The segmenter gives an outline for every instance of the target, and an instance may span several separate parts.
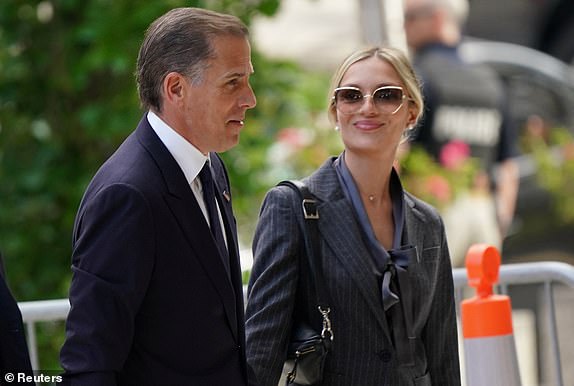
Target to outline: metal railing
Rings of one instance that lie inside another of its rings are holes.
[[[36,323],[41,322],[49,322],[65,320],[69,311],[70,307],[68,299],[58,299],[54,300],[32,301],[18,303],[26,329],[28,345],[31,363],[33,369],[39,369],[39,365],[38,350],[36,336]]]
[[[549,307],[548,317],[551,348],[554,366],[554,372],[558,386],[563,386],[563,379],[554,299],[553,284],[564,284],[574,289],[574,266],[565,263],[555,262],[535,262],[531,263],[521,263],[500,265],[499,282],[497,286],[497,293],[507,294],[509,285],[538,284],[543,285],[544,299]],[[61,321],[65,319],[70,308],[68,299],[22,302],[18,303],[21,310],[27,333],[27,337],[32,365],[34,369],[38,369],[39,360],[37,347],[35,325],[39,322]],[[467,285],[466,269],[462,268],[453,269],[453,274],[458,311],[460,316],[460,301],[463,297],[463,293]]]

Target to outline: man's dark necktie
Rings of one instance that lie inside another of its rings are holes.
[[[205,202],[209,218],[211,232],[218,248],[223,262],[228,273],[229,273],[229,257],[222,231],[219,218],[218,211],[216,204],[215,186],[208,160],[207,160],[199,174],[199,176],[202,186],[203,197]]]

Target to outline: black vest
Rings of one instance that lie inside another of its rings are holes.
[[[448,51],[429,49],[417,57],[416,67],[422,80],[426,107],[415,141],[420,142],[435,158],[440,159],[440,153],[444,146],[452,141],[462,141],[470,147],[471,156],[477,158],[484,170],[489,170],[499,156],[503,118],[503,114],[501,109],[504,93],[499,80],[491,70],[483,66],[467,64]]]

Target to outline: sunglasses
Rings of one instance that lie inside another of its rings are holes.
[[[362,106],[366,98],[370,97],[379,112],[392,115],[396,113],[402,106],[404,102],[407,98],[401,87],[397,86],[386,86],[378,88],[370,94],[363,94],[359,88],[349,86],[345,87],[340,87],[335,89],[332,99],[337,109],[344,114],[352,114],[357,112]]]

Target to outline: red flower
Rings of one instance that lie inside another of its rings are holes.
[[[453,170],[458,168],[463,165],[466,160],[470,155],[470,149],[469,145],[464,142],[457,140],[453,140],[442,147],[439,158],[441,163],[445,168]]]
[[[430,175],[426,180],[426,190],[433,196],[441,203],[446,203],[450,201],[452,196],[451,188],[448,181],[445,177],[438,175]]]
[[[311,138],[309,134],[303,129],[290,127],[281,129],[277,135],[278,142],[282,143],[295,150],[300,149],[306,146],[311,142]]]

